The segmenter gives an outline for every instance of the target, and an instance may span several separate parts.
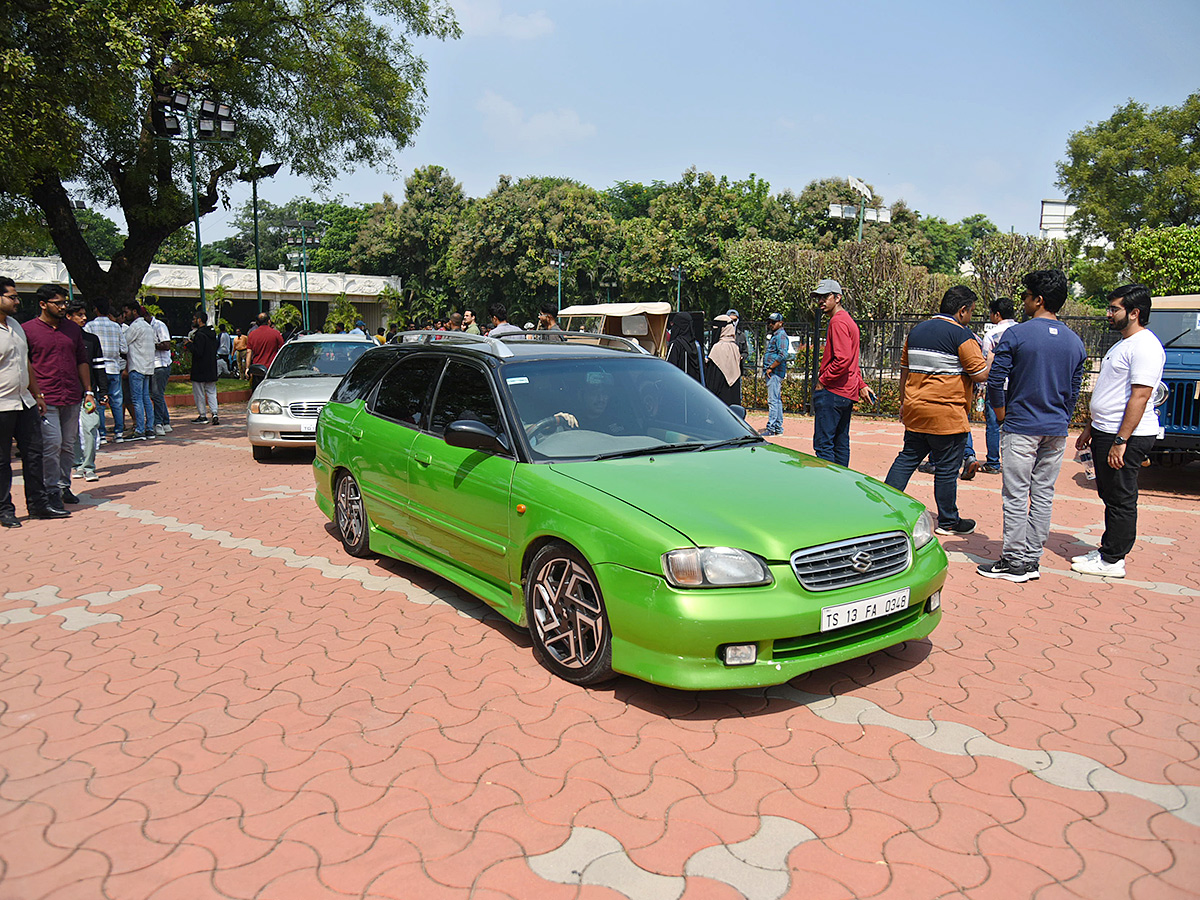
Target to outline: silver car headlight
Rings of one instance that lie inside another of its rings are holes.
[[[269,399],[259,399],[251,402],[250,407],[250,412],[255,414],[274,415],[279,415],[283,413],[282,405],[276,401]]]
[[[934,538],[934,523],[931,515],[928,510],[923,510],[913,527],[912,538],[913,536],[914,549],[919,549],[929,543]]]
[[[662,568],[667,581],[674,587],[691,588],[768,585],[774,582],[770,570],[762,559],[744,550],[726,547],[710,547],[706,548],[688,548],[671,551],[662,556]]]

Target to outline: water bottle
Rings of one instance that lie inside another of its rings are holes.
[[[1084,470],[1087,480],[1095,480],[1095,471],[1092,451],[1090,447],[1086,447],[1078,453],[1078,461],[1084,466]]]

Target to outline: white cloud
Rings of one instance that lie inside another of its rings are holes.
[[[554,30],[554,23],[545,12],[540,10],[527,15],[509,14],[502,13],[500,0],[457,0],[454,5],[457,18],[466,35],[472,37],[500,36],[516,40],[534,40],[551,34]]]
[[[486,134],[500,147],[534,153],[546,153],[567,145],[588,139],[596,134],[596,126],[583,121],[574,110],[568,109],[527,114],[509,100],[491,91],[486,91],[476,107],[483,115],[483,127]]]

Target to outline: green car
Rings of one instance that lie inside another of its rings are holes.
[[[928,635],[941,619],[940,594],[949,567],[924,505],[870,477],[764,441],[732,410],[677,368],[621,338],[554,333],[493,339],[458,333],[415,333],[362,355],[319,415],[314,466],[317,505],[333,520],[348,554],[361,557],[380,552],[432,571],[482,599],[531,635],[534,656],[551,672],[578,685],[596,684],[621,672],[656,684],[685,689],[724,689],[779,684],[808,671]]]

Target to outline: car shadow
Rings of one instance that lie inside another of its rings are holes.
[[[315,450],[310,447],[277,447],[273,449],[270,459],[256,461],[261,465],[294,465],[299,463],[311,465],[315,457]]]

